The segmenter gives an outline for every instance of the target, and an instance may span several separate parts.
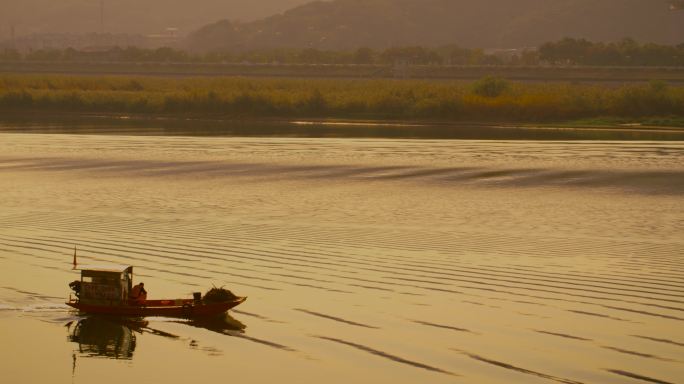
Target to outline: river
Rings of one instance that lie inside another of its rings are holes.
[[[676,383],[684,379],[684,141],[453,140],[358,138],[144,136],[124,134],[95,135],[75,133],[0,133],[0,316],[4,345],[0,353],[4,382],[90,383],[230,381],[248,383],[347,383],[351,381],[381,383]],[[75,245],[80,263],[110,262],[135,265],[136,278],[143,280],[151,298],[171,298],[220,285],[249,298],[220,322],[200,323],[177,319],[115,320],[84,317],[63,305],[69,294],[67,283],[78,275],[70,269]]]

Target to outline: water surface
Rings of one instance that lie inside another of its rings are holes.
[[[577,140],[646,141],[684,141],[684,127],[651,127],[631,124],[615,127],[571,127],[488,122],[481,123],[421,122],[323,120],[272,120],[204,118],[156,117],[146,117],[122,115],[65,115],[59,119],[52,115],[37,115],[29,116],[22,114],[18,116],[0,116],[0,132],[126,135],[217,137],[273,137],[312,138],[442,139],[461,140]]]
[[[677,383],[684,377],[684,142],[618,141],[531,141],[149,136],[0,133],[0,323],[4,328],[3,375],[10,382],[186,382],[190,371],[199,379],[243,382],[512,383]],[[75,273],[70,270],[75,243],[82,263],[109,262],[132,264],[152,297],[173,297],[222,285],[250,299],[220,321],[205,323],[156,318],[133,320],[86,318],[63,305]]]

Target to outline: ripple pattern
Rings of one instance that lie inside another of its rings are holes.
[[[256,359],[265,353],[274,367],[301,364],[314,372],[329,372],[342,363],[345,374],[330,380],[339,383],[372,370],[378,382],[549,382],[572,383],[636,382],[673,383],[684,377],[684,210],[684,143],[539,143],[281,139],[223,139],[0,134],[0,258],[3,268],[0,290],[0,323],[11,314],[57,323],[74,315],[63,306],[74,246],[81,264],[113,263],[132,264],[155,298],[223,286],[251,298],[232,315],[247,325],[245,329],[154,320],[149,335],[172,335],[170,351],[187,347],[216,358]],[[274,373],[264,372],[251,377],[266,383]]]

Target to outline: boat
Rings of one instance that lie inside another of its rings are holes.
[[[247,298],[236,296],[228,291],[221,288],[215,288],[211,290],[203,298],[201,292],[194,292],[192,298],[151,300],[144,298],[130,298],[131,293],[134,292],[133,279],[133,267],[128,265],[104,265],[100,266],[86,266],[77,268],[81,273],[80,280],[73,281],[69,285],[74,292],[75,296],[70,295],[69,299],[66,304],[82,312],[90,314],[135,317],[158,316],[184,318],[205,318],[220,315],[244,302]]]

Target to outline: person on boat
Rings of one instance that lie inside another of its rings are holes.
[[[147,297],[147,293],[144,287],[144,283],[140,281],[140,283],[133,287],[131,291],[129,296],[130,298],[138,303],[143,303],[145,302]]]
[[[73,290],[77,298],[80,298],[81,286],[81,281],[77,280],[75,280],[70,283],[69,282],[69,287]]]

